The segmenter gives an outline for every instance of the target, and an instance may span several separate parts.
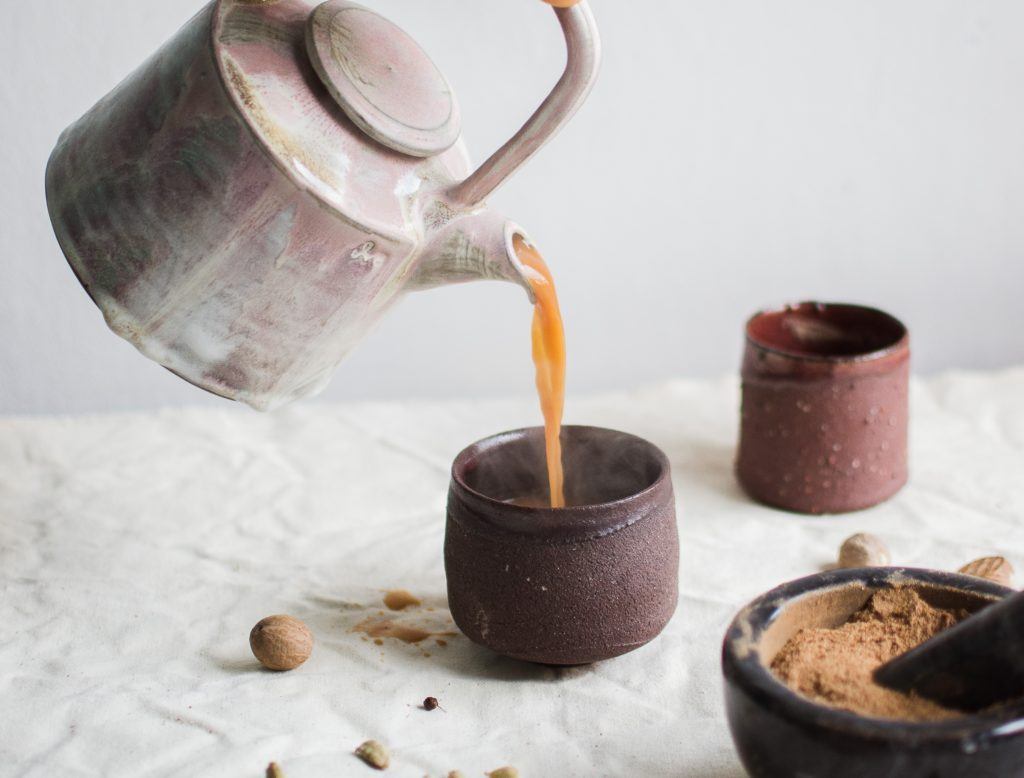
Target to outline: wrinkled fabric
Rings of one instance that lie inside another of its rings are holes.
[[[953,569],[978,556],[998,553],[1024,565],[1024,368],[995,374],[950,374],[913,385],[911,485],[893,501],[866,512],[835,518],[798,517],[755,505],[740,493],[732,473],[738,414],[738,383],[678,381],[623,394],[569,399],[567,421],[615,427],[647,437],[662,447],[673,462],[682,549],[679,611],[658,641],[629,655],[584,669],[554,670],[502,659],[458,636],[411,645],[388,639],[379,646],[353,629],[381,611],[384,590],[402,587],[421,597],[424,605],[400,616],[408,624],[449,631],[442,552],[449,465],[462,446],[496,431],[540,423],[535,400],[302,406],[264,417],[235,407],[66,418],[6,418],[0,425],[0,774],[38,777],[247,776],[259,778],[272,759],[292,778],[370,775],[351,751],[369,737],[387,744],[393,754],[389,777],[441,776],[457,768],[470,777],[511,764],[526,778],[549,776],[742,776],[722,710],[719,643],[735,611],[763,590],[827,566],[844,538],[857,531],[876,532],[890,544],[895,563]],[[259,669],[248,648],[248,632],[257,620],[275,612],[303,618],[317,636],[312,658],[296,672],[277,674]],[[428,694],[444,708],[428,713],[417,707]]]

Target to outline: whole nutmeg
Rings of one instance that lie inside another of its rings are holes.
[[[307,626],[299,620],[287,615],[275,615],[264,618],[253,627],[250,634],[250,647],[257,660],[266,668],[277,671],[291,670],[303,664],[311,654],[313,643],[313,635]]]
[[[890,564],[891,556],[889,550],[885,543],[875,535],[864,533],[858,533],[846,539],[840,547],[838,561],[838,568],[850,568],[884,566]]]
[[[284,772],[277,763],[271,762],[268,766],[266,772],[266,778],[285,778]]]
[[[1011,586],[1014,573],[1014,569],[1010,562],[1001,556],[992,556],[977,559],[963,566],[959,571],[961,573],[990,580],[996,583],[1006,586]]]

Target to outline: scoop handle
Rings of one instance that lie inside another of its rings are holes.
[[[449,190],[448,199],[453,203],[468,209],[479,205],[502,183],[519,169],[569,121],[586,99],[595,83],[600,64],[600,39],[595,19],[587,0],[543,0],[553,6],[566,39],[568,54],[566,68],[562,77],[549,95],[518,133],[497,151],[466,179]]]
[[[1024,593],[1017,593],[987,607],[911,650],[876,669],[873,677],[879,684],[901,692],[913,692],[946,707],[967,712],[974,712],[1011,699],[1024,697]]]

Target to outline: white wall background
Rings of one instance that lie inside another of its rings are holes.
[[[527,228],[547,253],[560,285],[570,344],[570,393],[625,386],[669,376],[720,374],[738,366],[743,318],[765,304],[803,297],[870,302],[902,316],[912,328],[920,372],[955,366],[985,368],[1024,362],[1024,4],[1017,0],[646,0],[591,0],[604,32],[606,63],[594,96],[570,127],[492,201]],[[7,33],[0,55],[0,268],[0,413],[84,411],[219,402],[145,360],[111,334],[65,264],[48,226],[43,197],[43,166],[58,133],[128,73],[201,6],[201,0],[51,0],[47,3],[0,0]],[[326,398],[474,395],[531,392],[528,305],[515,286],[477,284],[410,296],[341,368]],[[478,159],[500,144],[534,108],[560,73],[564,56],[556,22],[538,0],[363,0],[405,26],[433,55],[460,93],[469,145]]]

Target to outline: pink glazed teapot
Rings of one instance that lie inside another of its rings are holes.
[[[600,42],[587,2],[551,0],[568,43],[568,64],[561,81],[521,131],[473,173],[462,139],[459,107],[446,79],[409,35],[370,9],[342,0],[216,0],[201,11],[152,57],[62,134],[46,168],[46,196],[55,234],[68,261],[112,329],[146,355],[195,385],[264,410],[322,390],[343,357],[403,292],[481,278],[508,280],[529,288],[511,242],[523,229],[488,209],[484,199],[523,164],[577,111],[595,82]]]

